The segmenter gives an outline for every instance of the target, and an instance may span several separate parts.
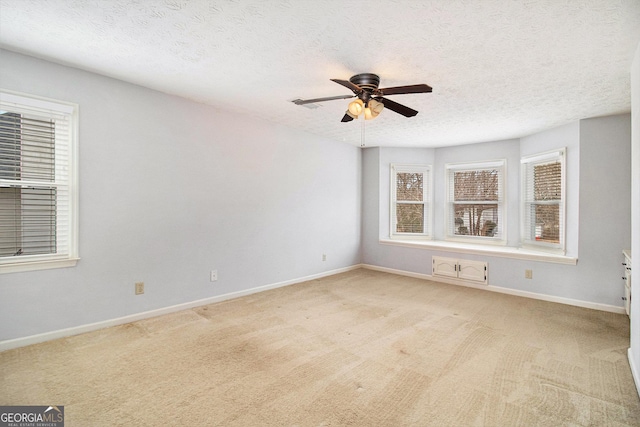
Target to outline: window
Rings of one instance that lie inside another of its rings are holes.
[[[77,227],[76,143],[77,105],[26,96],[8,92],[0,92],[0,272],[9,272],[74,265],[77,260]]]
[[[430,170],[428,166],[397,165],[391,164],[391,222],[390,231],[391,237],[419,237],[424,238],[430,236],[431,213],[430,190],[431,183]]]
[[[471,240],[477,243],[503,243],[506,239],[505,233],[504,186],[505,160],[468,164],[449,164],[445,165],[447,190],[447,209],[445,217],[447,222],[446,233],[447,238],[462,240]]]
[[[522,166],[521,176],[522,180],[522,245],[533,245],[539,248],[544,247],[564,251],[565,188],[565,149],[561,149],[550,152],[522,158],[521,162]]]

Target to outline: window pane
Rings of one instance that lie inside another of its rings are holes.
[[[549,247],[563,249],[564,241],[564,203],[563,184],[564,150],[560,150],[522,159],[523,196],[523,243],[530,244],[538,244]]]
[[[396,232],[407,233],[424,233],[424,204],[398,204],[396,207],[397,224],[396,228]]]
[[[26,179],[54,181],[55,175],[55,124],[53,120],[46,120],[30,118],[14,113],[0,114],[0,160],[0,178],[11,179]]]
[[[454,173],[454,201],[499,201],[499,170],[470,170],[468,171],[458,171]]]
[[[534,200],[560,200],[562,187],[561,184],[561,162],[553,162],[534,166]]]
[[[493,237],[497,234],[498,218],[498,209],[497,205],[479,204],[454,204],[455,223],[454,234],[459,235],[480,236]]]
[[[397,173],[396,178],[396,199],[399,201],[423,201],[423,173]]]
[[[560,208],[559,204],[543,205],[532,205],[535,228],[535,240],[540,242],[553,243],[560,243],[560,233],[561,229],[560,224]]]
[[[45,188],[30,188],[2,187],[0,191],[0,257],[11,256],[45,254],[56,253],[56,190]]]
[[[0,179],[20,179],[21,148],[20,114],[5,112],[0,115]]]

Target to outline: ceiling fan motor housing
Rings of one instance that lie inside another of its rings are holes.
[[[363,73],[352,76],[349,81],[363,89],[364,89],[362,93],[358,94],[358,97],[364,101],[365,103],[369,101],[373,92],[379,87],[380,79],[378,75],[370,73]]]

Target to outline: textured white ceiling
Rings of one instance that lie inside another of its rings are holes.
[[[295,105],[290,100],[349,94],[349,90],[328,79],[346,79],[357,73],[372,72],[381,76],[381,87],[425,83],[433,87],[432,94],[393,95],[388,98],[420,111],[416,117],[406,118],[386,109],[377,119],[365,123],[366,146],[439,146],[520,137],[583,118],[630,111],[630,64],[640,38],[640,0],[337,0],[0,0],[0,47],[85,69],[229,110],[240,112],[356,145],[361,143],[362,120],[340,123],[349,100],[327,101],[315,110]]]

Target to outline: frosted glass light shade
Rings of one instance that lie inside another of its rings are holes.
[[[358,116],[362,113],[364,108],[364,104],[362,100],[361,99],[357,99],[348,104],[348,108],[349,112],[354,116]]]
[[[372,117],[374,117],[374,118],[381,113],[384,107],[384,104],[373,99],[371,99],[368,104],[368,106],[371,110]]]

